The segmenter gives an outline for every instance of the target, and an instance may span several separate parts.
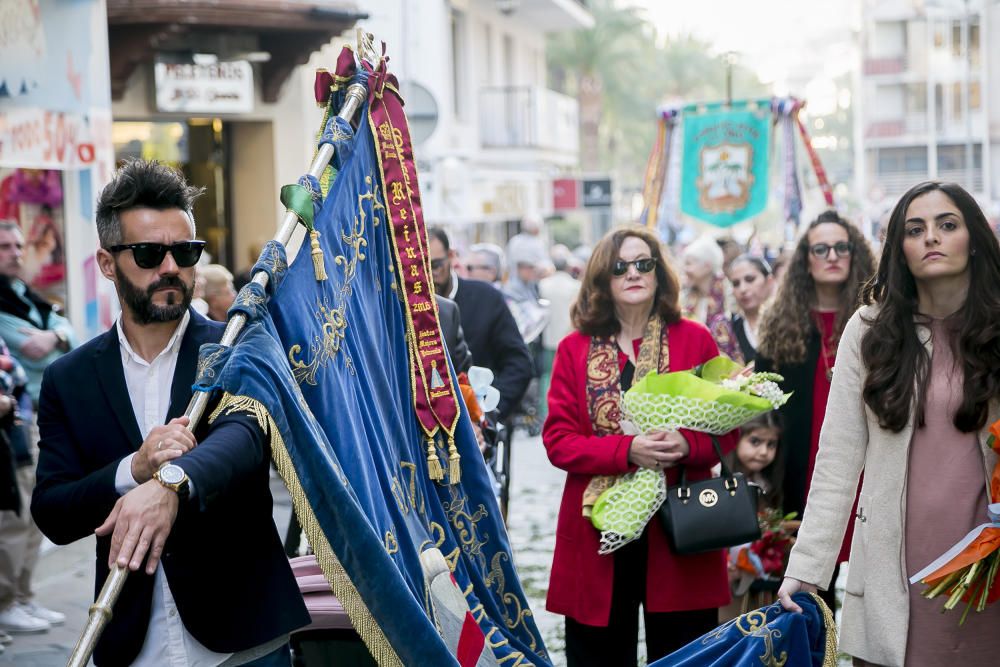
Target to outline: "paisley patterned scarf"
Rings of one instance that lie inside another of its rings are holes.
[[[600,436],[622,434],[621,387],[621,373],[618,360],[619,346],[615,336],[594,336],[591,340],[587,363],[587,400],[594,434]],[[669,372],[669,356],[668,329],[658,316],[653,316],[647,324],[637,358],[633,384],[637,383],[651,371],[663,373]],[[599,475],[592,478],[583,495],[583,516],[589,517],[594,504],[602,492],[614,485],[618,477],[614,475]]]

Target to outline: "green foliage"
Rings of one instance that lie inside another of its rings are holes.
[[[634,7],[619,8],[612,0],[594,0],[587,4],[595,19],[594,28],[550,36],[547,46],[547,57],[552,87],[577,98],[580,104],[581,132],[581,163],[584,170],[604,171],[612,174],[619,188],[641,188],[647,159],[656,136],[656,109],[662,105],[718,100],[725,98],[726,68],[724,55],[712,54],[710,44],[688,36],[666,39]],[[733,96],[739,98],[767,95],[767,91],[754,74],[737,65],[733,67]]]

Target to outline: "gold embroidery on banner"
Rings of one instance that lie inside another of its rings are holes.
[[[775,651],[774,640],[782,636],[782,630],[768,626],[774,618],[769,619],[767,614],[768,606],[742,615],[720,626],[702,639],[702,645],[707,645],[713,642],[722,640],[734,626],[744,637],[761,638],[763,653],[757,657],[763,667],[784,667],[788,660],[788,651],[783,651],[776,655]],[[830,647],[830,632],[836,630],[827,625],[827,650],[824,659],[824,665],[835,664],[836,658],[835,644],[831,653]],[[833,658],[833,662],[828,662],[831,654]]]
[[[287,263],[276,250],[268,254],[265,264],[273,275],[279,274],[287,271]]]
[[[237,297],[236,301],[237,305],[248,307],[255,307],[261,305],[265,302],[265,298],[263,296],[249,290],[241,290]]]
[[[318,303],[319,310],[314,314],[322,323],[321,329],[322,337],[316,335],[310,345],[311,360],[307,363],[297,358],[302,350],[301,345],[295,343],[289,348],[288,357],[295,380],[300,384],[304,382],[310,385],[317,386],[316,378],[319,371],[327,365],[339,352],[347,325],[347,321],[344,312],[344,305],[338,308],[331,308],[324,303]]]
[[[518,596],[506,591],[505,582],[505,577],[502,565],[504,560],[508,558],[506,552],[497,552],[493,558],[491,569],[486,578],[485,582],[488,587],[495,586],[502,599],[501,613],[504,622],[508,629],[513,630],[521,626],[527,628],[524,619],[533,615],[529,608],[523,608]],[[537,652],[537,644],[534,636],[530,635],[529,647],[533,652]]]
[[[504,664],[510,661],[514,661],[512,667],[527,667],[533,665],[520,651],[513,651],[502,657],[497,657],[498,664]],[[494,649],[509,645],[509,641],[505,636],[501,641],[493,642],[493,635],[500,630],[493,626],[486,635],[486,641],[491,650],[496,654]],[[542,657],[547,659],[547,655]]]
[[[460,548],[456,547],[452,552],[446,555],[442,555],[444,559],[448,565],[451,572],[454,573],[457,567],[457,564],[461,554]]]
[[[784,667],[789,656],[786,651],[781,652],[779,656],[775,656],[774,645],[774,639],[781,636],[781,631],[773,628],[769,628],[766,613],[759,611],[754,611],[735,619],[737,629],[745,636],[760,637],[763,641],[764,654],[758,656],[763,666],[770,667]],[[746,626],[741,623],[745,620]]]
[[[196,378],[200,380],[203,377],[215,379],[215,371],[210,369],[229,348],[221,347],[209,354],[199,357],[197,364]]]
[[[352,293],[352,285],[357,273],[358,263],[367,259],[364,250],[368,245],[366,239],[368,216],[365,209],[366,203],[372,207],[372,226],[377,227],[385,210],[378,187],[374,187],[373,175],[365,176],[366,192],[357,195],[357,211],[350,233],[342,233],[342,239],[350,255],[337,255],[334,260],[337,265],[343,267],[343,281],[336,296],[337,306],[332,308],[326,300],[317,304],[318,310],[313,314],[321,323],[321,335],[315,335],[309,346],[308,361],[300,359],[303,349],[301,344],[292,344],[287,353],[294,377],[298,383],[305,383],[316,386],[318,372],[326,367],[339,353],[348,323],[346,312],[348,300]],[[347,368],[352,374],[356,373],[352,359],[348,356],[345,360]]]
[[[408,515],[411,510],[421,516],[425,516],[426,502],[422,491],[417,485],[417,465],[411,462],[401,461],[399,463],[404,480],[408,474],[408,483],[402,482],[400,476],[393,476],[390,486],[390,490],[400,510],[404,515]]]
[[[384,541],[387,554],[391,555],[399,552],[399,546],[398,542],[394,536],[391,531],[386,531]]]
[[[487,588],[495,592],[496,599],[500,601],[500,608],[504,623],[510,631],[520,630],[528,639],[528,644],[532,651],[536,651],[540,643],[524,620],[533,614],[529,609],[524,609],[518,596],[506,589],[506,579],[503,566],[508,557],[506,553],[501,551],[494,554],[488,570],[484,550],[488,540],[481,539],[477,523],[489,516],[484,506],[480,504],[474,512],[470,513],[467,507],[468,497],[460,494],[457,487],[450,487],[451,501],[443,503],[443,508],[463,551],[477,568]],[[472,593],[471,586],[466,595]]]
[[[466,507],[469,498],[464,495],[458,496],[459,490],[454,486],[449,487],[452,501],[443,503],[443,508],[453,528],[462,550],[479,565],[481,571],[485,576],[485,557],[482,550],[486,542],[480,539],[477,523],[489,515],[482,503],[471,515]]]
[[[390,491],[394,498],[400,511],[404,515],[409,514],[410,508],[406,501],[405,496],[400,484],[398,477],[394,476],[393,475],[390,486]]]
[[[353,139],[353,136],[345,131],[337,124],[333,124],[330,137],[329,138],[332,143]]]

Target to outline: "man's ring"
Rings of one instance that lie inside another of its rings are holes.
[[[156,447],[157,451],[162,450],[163,445],[163,441],[159,441]]]
[[[656,468],[660,468],[661,464],[661,462],[659,461],[654,461],[654,465]]]

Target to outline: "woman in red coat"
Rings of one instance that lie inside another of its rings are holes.
[[[587,517],[596,497],[620,475],[643,467],[665,471],[668,485],[676,483],[678,463],[686,467],[689,480],[706,479],[717,460],[709,436],[685,430],[628,436],[622,432],[621,394],[646,373],[685,370],[716,356],[719,350],[705,326],[680,317],[678,278],[666,263],[656,237],[641,227],[630,227],[613,231],[599,242],[588,264],[578,300],[571,309],[575,330],[560,343],[555,359],[542,440],[552,463],[568,473],[559,514],[547,609],[566,616],[566,647],[568,667],[635,665],[640,604],[644,614],[648,662],[662,657],[717,626],[717,608],[730,602],[723,551],[687,556],[674,555],[657,520],[649,523],[641,538],[608,555],[598,555],[599,533]],[[734,434],[719,439],[725,451],[736,446]]]

